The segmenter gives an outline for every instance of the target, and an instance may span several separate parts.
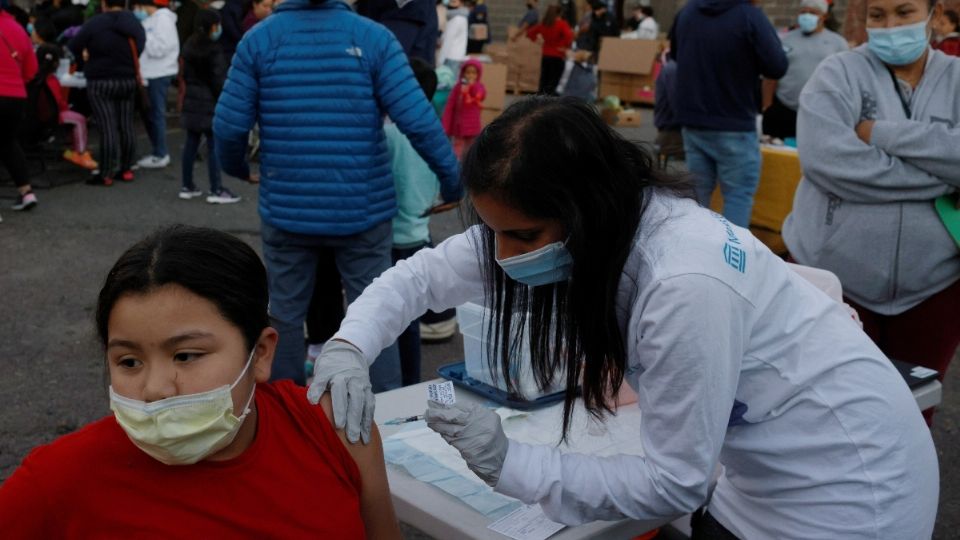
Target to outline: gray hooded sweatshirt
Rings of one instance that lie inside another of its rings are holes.
[[[960,279],[960,252],[934,210],[934,198],[957,191],[960,181],[960,60],[931,49],[922,79],[915,90],[895,79],[885,65],[864,45],[848,52],[836,54],[823,61],[801,93],[798,115],[798,150],[804,175],[797,189],[792,212],[784,224],[783,237],[792,255],[801,264],[827,269],[838,275],[849,298],[876,313],[894,315],[906,311]],[[870,144],[861,141],[854,130],[859,121],[875,120]]]

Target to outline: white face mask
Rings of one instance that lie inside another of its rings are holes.
[[[249,407],[255,392],[254,387],[240,417],[234,416],[234,406],[231,391],[240,381],[251,365],[254,351],[251,351],[243,370],[231,386],[225,385],[210,391],[194,394],[176,396],[149,403],[121,396],[110,387],[109,391],[112,410],[118,423],[135,445],[150,456],[167,465],[187,465],[196,463],[229,445],[234,440],[244,419],[250,411]]]

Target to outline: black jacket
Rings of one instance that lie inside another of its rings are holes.
[[[225,62],[221,46],[206,36],[195,34],[189,38],[182,48],[181,55],[183,62],[183,78],[186,86],[181,116],[181,126],[188,131],[211,131],[215,107],[225,80]]]
[[[86,22],[76,36],[68,43],[68,47],[77,59],[82,59],[82,54],[85,48],[89,53],[89,61],[83,63],[83,71],[87,80],[111,79],[132,79],[136,77],[134,60],[129,41],[130,37],[134,39],[138,57],[143,51],[145,43],[145,31],[141,24],[130,11],[112,11],[97,15]]]

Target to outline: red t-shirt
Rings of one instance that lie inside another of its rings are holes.
[[[527,31],[527,34],[530,39],[535,40],[538,34],[543,36],[544,41],[543,44],[542,55],[549,57],[564,58],[567,50],[573,42],[573,32],[569,25],[565,20],[559,18],[550,26],[546,26],[541,23],[534,26]]]
[[[360,512],[361,473],[320,407],[308,404],[304,389],[286,381],[257,385],[258,431],[254,442],[239,458],[220,462],[202,462],[189,466],[166,466],[134,447],[112,415],[35,450],[0,488],[0,534],[4,539],[177,538],[365,538],[365,531]]]

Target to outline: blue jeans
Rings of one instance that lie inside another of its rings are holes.
[[[403,387],[420,383],[421,358],[420,335],[420,319],[416,318],[402,333],[398,341]],[[431,245],[429,242],[419,246],[400,249],[396,248],[392,249],[392,260],[394,264],[399,261],[410,257],[420,250]]]
[[[269,307],[272,323],[280,335],[273,366],[272,380],[292,379],[298,384],[305,384],[304,362],[306,355],[304,332],[304,322],[314,290],[318,257],[322,248],[333,248],[335,260],[344,286],[348,303],[352,303],[372,281],[391,266],[392,224],[387,221],[366,231],[344,237],[304,235],[276,229],[265,222],[261,224],[263,254],[268,272]],[[402,381],[398,349],[395,342],[383,350],[370,368],[370,375],[374,393],[401,387]]]
[[[193,178],[193,169],[202,136],[206,138],[208,153],[207,165],[210,188],[210,193],[219,193],[221,189],[221,180],[219,164],[216,153],[212,130],[201,132],[187,130],[182,157],[182,186],[191,190],[196,188]]]
[[[168,154],[166,142],[166,95],[174,76],[169,76],[147,80],[150,105],[149,122],[146,127],[147,133],[152,144],[152,155],[162,158]]]
[[[758,138],[756,132],[731,132],[702,130],[683,128],[684,149],[687,167],[694,176],[698,201],[705,207],[709,207],[711,196],[718,181],[723,197],[723,214],[731,223],[743,227],[749,227],[754,195],[759,182],[760,170],[760,155]]]

